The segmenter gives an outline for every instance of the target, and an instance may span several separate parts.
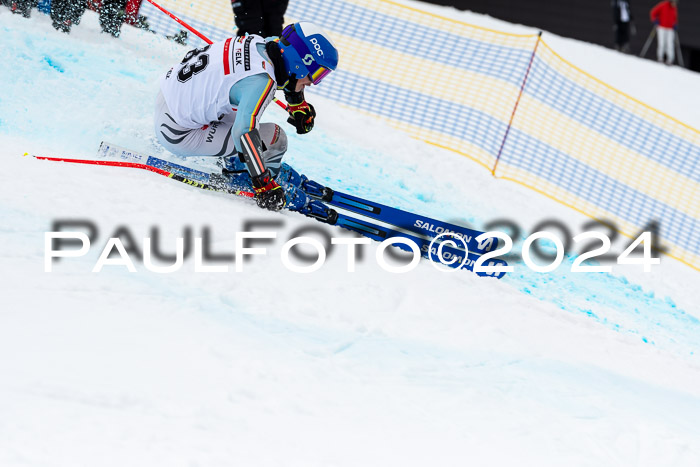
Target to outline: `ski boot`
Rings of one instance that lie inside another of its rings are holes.
[[[284,188],[286,196],[286,209],[297,212],[325,223],[333,225],[337,222],[338,216],[337,212],[320,201],[331,200],[334,191],[308,179],[305,175],[301,175],[288,164],[284,163],[280,166],[277,174],[273,174],[277,183]],[[251,180],[246,168],[237,156],[229,156],[220,159],[217,163],[221,168],[223,177],[245,189],[249,186],[252,192]]]
[[[311,197],[319,199],[323,201],[330,201],[333,196],[333,190],[320,184],[297,172],[286,164],[282,164],[279,170],[279,175],[272,174],[276,176],[278,183],[283,184],[279,179],[287,180],[287,184],[299,188]],[[219,158],[216,163],[221,169],[223,175],[233,177],[247,172],[245,166],[236,155]]]
[[[331,201],[333,197],[333,190],[307,178],[305,175],[302,175],[301,189],[310,196],[317,198],[323,201]]]
[[[234,177],[241,174],[246,173],[247,175],[247,170],[244,163],[242,163],[237,155],[221,157],[215,162],[221,169],[223,175],[228,176]]]
[[[306,205],[297,211],[306,216],[311,217],[320,221],[331,225],[335,225],[338,219],[338,213],[333,209],[329,207],[317,200],[313,199],[309,199]]]
[[[309,187],[316,194],[323,195],[323,188],[320,184],[310,181],[306,176],[301,175],[284,162],[276,179],[279,184],[284,187],[287,197],[287,208],[292,211],[297,211],[307,216],[332,225],[336,223],[338,218],[337,212],[318,200],[314,194],[306,192],[305,187]]]

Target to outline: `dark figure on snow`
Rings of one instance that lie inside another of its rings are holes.
[[[54,28],[65,33],[69,33],[72,26],[79,24],[81,18],[84,13],[87,6],[86,0],[52,0],[51,5],[51,10],[50,14]]]
[[[237,36],[243,36],[246,34],[255,34],[263,37],[280,36],[282,32],[282,28],[284,21],[284,16],[288,4],[288,0],[232,0],[232,6],[235,18],[235,24],[238,29]]]
[[[629,54],[629,48],[630,36],[636,34],[629,0],[612,0],[613,19],[614,23],[613,28],[615,32],[615,49]]]
[[[30,18],[31,9],[37,6],[37,0],[2,0],[2,3],[8,7],[13,13],[18,14],[22,14],[26,18]]]
[[[119,37],[121,30],[121,26],[125,19],[125,8],[128,0],[103,0],[99,9],[99,21],[103,32],[111,34],[114,37]]]

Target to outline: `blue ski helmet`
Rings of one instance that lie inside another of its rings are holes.
[[[297,79],[302,79],[308,75],[311,79],[313,84],[318,84],[327,74],[336,69],[338,61],[338,52],[331,40],[315,25],[309,22],[298,22],[285,27],[279,41],[279,47],[289,76],[295,75]]]

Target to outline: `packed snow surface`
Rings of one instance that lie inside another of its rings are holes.
[[[279,259],[284,242],[302,227],[349,239],[349,234],[290,213],[266,213],[247,201],[186,186],[145,171],[39,161],[25,154],[78,158],[93,157],[101,140],[168,158],[153,136],[152,111],[159,78],[187,49],[152,34],[126,28],[118,40],[100,33],[96,15],[90,11],[68,36],[52,29],[49,18],[36,12],[29,21],[0,8],[0,62],[4,63],[0,86],[0,297],[0,466],[282,466],[530,465],[535,466],[699,466],[700,460],[700,299],[698,272],[669,258],[645,274],[640,266],[615,266],[612,273],[571,273],[572,255],[554,273],[535,273],[520,263],[501,281],[439,270],[424,260],[409,274],[386,273],[375,260],[376,243],[366,247],[354,273],[347,272],[347,250],[337,246],[317,273],[290,272]],[[578,234],[589,219],[518,185],[496,179],[468,159],[410,138],[366,116],[313,95],[307,96],[319,112],[315,130],[298,137],[277,108],[269,108],[263,119],[285,126],[291,141],[286,160],[309,177],[340,190],[441,219],[482,227],[497,219],[510,219],[523,229],[515,247],[543,219],[558,219]],[[699,75],[621,55],[601,48],[546,35],[545,39],[566,58],[630,94],[693,126],[700,126]],[[212,254],[233,255],[236,234],[252,222],[276,223],[276,238],[237,273],[232,260],[215,263],[229,271],[196,273],[192,255],[178,272],[160,275],[134,259],[136,273],[113,264],[91,273],[109,237],[119,230],[141,251],[143,237],[158,237],[160,251],[173,254],[177,236],[210,234]],[[87,220],[99,229],[87,255],[53,262],[51,274],[44,271],[45,235],[57,220]],[[523,30],[486,17],[429,7],[471,23]],[[620,253],[630,239],[613,242],[613,251]]]

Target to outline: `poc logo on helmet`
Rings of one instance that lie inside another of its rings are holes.
[[[316,51],[317,55],[322,56],[324,55],[321,47],[317,40],[314,38],[310,38],[310,42],[313,44]]]
[[[314,59],[312,55],[308,54],[307,53],[303,59],[302,58],[303,63],[307,66],[314,62]]]

